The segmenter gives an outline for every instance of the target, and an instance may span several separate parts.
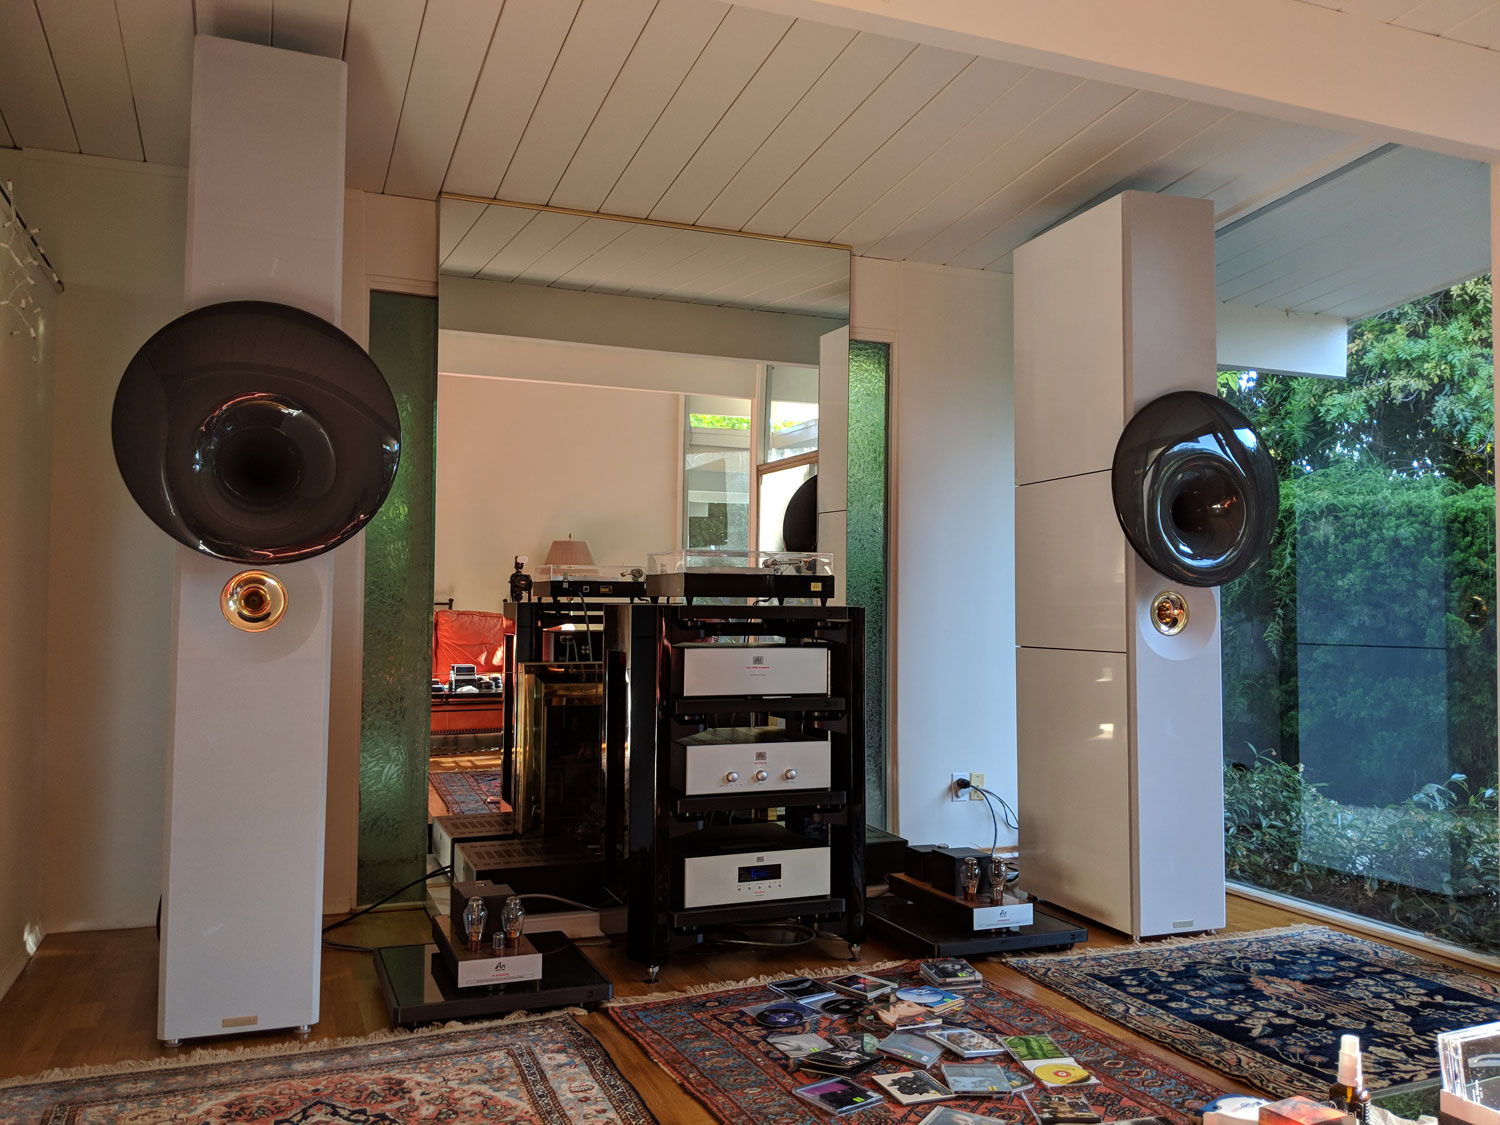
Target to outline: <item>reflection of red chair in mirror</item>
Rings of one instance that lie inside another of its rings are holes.
[[[453,666],[472,666],[472,681],[483,686],[483,690],[433,692],[431,712],[431,757],[454,759],[433,767],[433,773],[449,773],[446,782],[459,782],[456,773],[468,773],[477,784],[454,791],[465,807],[457,809],[445,794],[452,786],[435,785],[432,799],[450,807],[434,808],[433,812],[470,812],[467,789],[491,791],[491,778],[479,776],[498,769],[508,780],[509,770],[503,754],[504,696],[500,690],[489,690],[491,676],[498,682],[505,665],[505,637],[514,632],[514,622],[501,613],[469,610],[439,609],[434,613],[432,675],[433,682],[447,687],[454,683]],[[509,811],[505,801],[484,799],[493,811]]]

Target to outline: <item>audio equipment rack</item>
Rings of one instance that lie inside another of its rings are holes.
[[[865,935],[864,648],[863,610],[857,607],[636,604],[621,609],[628,614],[629,746],[627,854],[629,875],[627,953],[647,966],[652,981],[672,954],[701,943],[713,926],[794,921],[843,936],[856,960]],[[683,838],[711,824],[735,823],[737,815],[763,823],[784,809],[784,826],[792,832],[828,842],[829,877],[827,893],[795,898],[774,898],[690,908],[682,906]],[[808,790],[770,789],[689,795],[674,785],[673,756],[680,740],[712,728],[767,724],[783,721],[791,737],[827,738],[830,768],[826,787]],[[825,647],[828,653],[828,678],[815,694],[691,696],[682,693],[687,647],[715,642],[770,641]]]

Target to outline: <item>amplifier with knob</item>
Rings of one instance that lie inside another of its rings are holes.
[[[764,790],[807,790],[828,789],[831,785],[829,743],[825,740],[811,740],[774,727],[712,728],[679,740],[674,744],[672,767],[673,783],[680,793],[691,796]]]

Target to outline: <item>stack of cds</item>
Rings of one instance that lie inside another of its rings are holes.
[[[961,990],[977,988],[984,982],[980,972],[966,960],[959,958],[942,958],[920,962],[919,971],[924,980],[939,988],[951,990]]]

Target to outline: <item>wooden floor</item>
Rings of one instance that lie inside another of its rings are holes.
[[[34,959],[0,1003],[0,1078],[64,1067],[189,1054],[188,1049],[165,1050],[155,1038],[156,984],[156,939],[150,929],[48,935]],[[588,955],[615,984],[616,996],[638,995],[813,966],[846,964],[847,948],[835,941],[778,954],[732,953],[706,958],[683,957],[668,966],[654,986],[617,943],[588,948]],[[324,957],[321,1018],[310,1039],[365,1035],[389,1026],[370,955],[329,950]],[[665,1073],[649,1061],[603,1012],[583,1016],[583,1023],[602,1041],[661,1122],[684,1125],[715,1120]],[[979,962],[986,977],[1101,1028],[1222,1088],[1242,1091],[1234,1082],[1142,1039],[996,962]],[[427,941],[427,917],[420,909],[372,913],[338,932],[340,941],[374,946]],[[1229,930],[1259,929],[1307,921],[1292,912],[1230,896]],[[264,1033],[215,1040],[204,1046],[227,1047],[298,1040],[294,1034]],[[906,957],[911,954],[870,940],[862,952],[866,962]],[[1127,940],[1090,926],[1092,946],[1122,945]]]

